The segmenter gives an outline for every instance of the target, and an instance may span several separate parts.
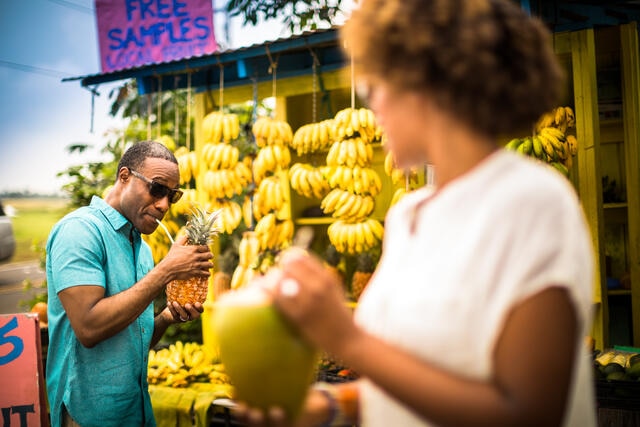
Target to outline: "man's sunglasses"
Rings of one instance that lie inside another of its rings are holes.
[[[132,175],[142,180],[148,184],[149,188],[149,194],[153,197],[157,199],[161,199],[168,196],[170,203],[176,203],[179,201],[183,194],[182,190],[178,189],[172,189],[164,185],[152,180],[133,170],[129,169]]]

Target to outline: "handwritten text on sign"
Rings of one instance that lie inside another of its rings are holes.
[[[95,0],[102,71],[107,72],[213,53],[217,50],[213,25],[212,0]]]
[[[44,425],[43,420],[46,420],[46,408],[44,408],[44,381],[41,362],[40,335],[37,316],[31,313],[20,314],[0,315],[0,408],[3,426],[33,426]]]

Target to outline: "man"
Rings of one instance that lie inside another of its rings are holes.
[[[147,375],[148,351],[156,344],[170,324],[199,318],[203,309],[201,304],[181,306],[174,302],[154,317],[153,301],[171,280],[210,275],[212,253],[207,246],[186,246],[186,237],[178,239],[163,260],[155,268],[149,246],[141,240],[141,234],[153,233],[166,212],[181,196],[177,159],[167,148],[156,142],[146,141],[135,144],[125,152],[118,165],[116,182],[104,199],[95,196],[89,205],[67,215],[54,226],[48,240],[46,265],[48,286],[49,336],[47,386],[52,426],[155,426],[148,390]]]

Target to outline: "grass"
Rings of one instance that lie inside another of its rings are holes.
[[[39,260],[41,254],[36,249],[37,246],[44,246],[50,231],[53,226],[67,211],[67,200],[60,198],[22,198],[8,199],[3,199],[3,203],[6,211],[8,206],[13,207],[16,212],[12,220],[16,242],[16,250],[12,258],[4,262],[21,262],[33,260]]]

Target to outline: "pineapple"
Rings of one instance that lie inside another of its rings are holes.
[[[352,277],[351,287],[353,298],[357,301],[367,285],[372,275],[375,268],[375,263],[374,258],[371,253],[365,252],[358,255],[356,259],[356,265],[354,273]]]
[[[216,221],[219,215],[220,210],[208,214],[205,210],[197,206],[192,208],[191,215],[185,227],[184,231],[188,238],[187,245],[209,245],[212,241],[212,236],[218,233],[216,226]],[[167,284],[166,291],[167,301],[176,301],[183,306],[188,303],[193,304],[196,302],[204,303],[206,299],[208,291],[208,277],[193,277],[186,280],[174,280]]]

